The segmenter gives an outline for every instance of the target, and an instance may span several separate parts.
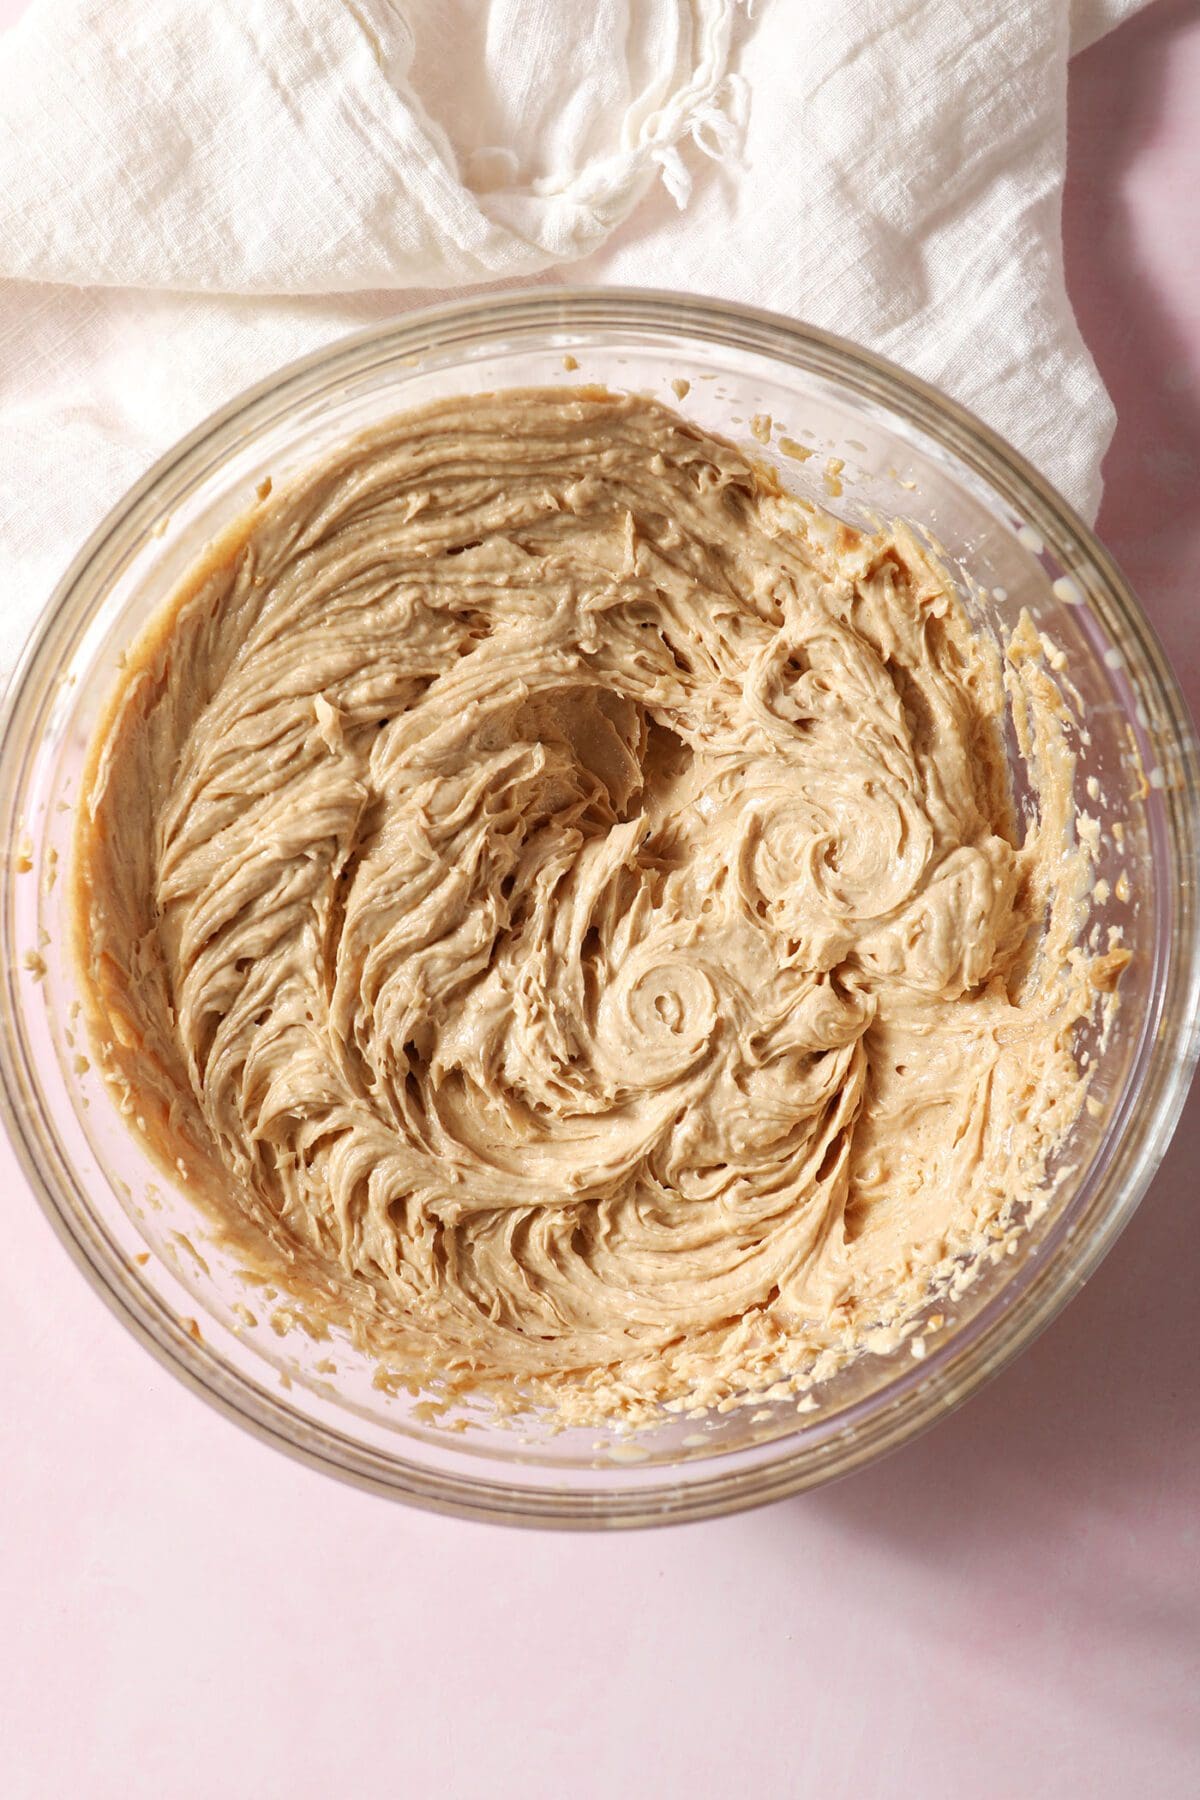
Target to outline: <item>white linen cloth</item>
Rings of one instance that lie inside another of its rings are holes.
[[[156,455],[218,405],[289,358],[467,284],[540,280],[659,285],[751,301],[854,337],[945,388],[1020,446],[1086,512],[1094,512],[1113,414],[1065,297],[1060,236],[1067,56],[1138,5],[1132,0],[912,0],[380,0],[34,0],[0,46],[0,670],[8,667],[56,578],[88,532]]]

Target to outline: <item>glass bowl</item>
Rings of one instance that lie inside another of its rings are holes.
[[[1139,1203],[1178,1117],[1197,1050],[1198,765],[1193,731],[1175,680],[1131,590],[1088,527],[1007,444],[934,390],[846,341],[756,310],[669,294],[608,290],[488,296],[441,307],[342,342],[273,376],[206,422],[152,469],[101,526],[60,583],[21,659],[0,725],[0,833],[9,859],[0,920],[0,1076],[10,1132],[33,1188],[70,1251],[115,1312],[172,1370],[243,1425],[308,1462],[381,1493],[431,1508],[495,1521],[574,1526],[644,1525],[732,1511],[838,1477],[907,1439],[951,1409],[1012,1358],[1083,1284]],[[980,621],[1004,632],[1025,607],[1065,653],[1087,717],[1076,799],[1102,821],[1096,923],[1117,928],[1133,954],[1108,1042],[1080,1040],[1095,1065],[1091,1095],[1065,1150],[1069,1172],[1044,1216],[944,1312],[944,1324],[888,1354],[863,1356],[821,1387],[802,1413],[793,1399],[660,1424],[632,1435],[502,1423],[471,1411],[457,1433],[439,1427],[416,1397],[373,1386],[373,1366],[344,1343],[311,1342],[215,1241],[193,1203],[151,1163],[86,1058],[69,936],[67,874],[83,758],[126,647],[209,540],[251,504],[262,479],[284,480],[363,427],[435,397],[515,385],[586,382],[655,393],[704,426],[751,443],[753,416],[771,414],[778,435],[755,451],[776,462],[787,485],[852,520],[908,516],[934,533]]]

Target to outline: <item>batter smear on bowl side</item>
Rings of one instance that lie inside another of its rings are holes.
[[[367,433],[261,504],[222,540],[132,651],[90,764],[76,867],[79,938],[101,1066],[155,1152],[230,1229],[252,1234],[281,1283],[417,1384],[549,1407],[566,1422],[647,1418],[663,1405],[709,1406],[810,1376],[909,1320],[946,1272],[1044,1203],[1054,1159],[1086,1094],[1071,1038],[1122,962],[1079,949],[1089,855],[1072,828],[1073,720],[1028,620],[1004,648],[972,621],[947,573],[906,525],[864,535],[784,492],[761,464],[652,401],[585,389],[517,391],[438,403]]]

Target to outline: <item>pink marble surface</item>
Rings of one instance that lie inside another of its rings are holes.
[[[1197,1359],[1199,1095],[1143,1208],[1090,1287],[1010,1372],[935,1433],[838,1487],[730,1521],[611,1539],[517,1534],[414,1515],[292,1465],[203,1407],[126,1336],[73,1270],[5,1160],[7,1302],[0,1320],[0,1362],[8,1374],[0,1417],[0,1793],[15,1800],[324,1796],[706,1796],[749,1792],[890,1800],[913,1795],[1120,1797],[1144,1791],[1170,1799],[1199,1792],[1200,1364]],[[1200,232],[1200,5],[1161,0],[1072,68],[1067,262],[1081,323],[1121,411],[1100,527],[1132,575],[1200,710]],[[16,15],[20,0],[0,0],[0,26]]]

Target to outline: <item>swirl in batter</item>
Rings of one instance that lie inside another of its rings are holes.
[[[1028,628],[1005,656],[973,625],[946,574],[906,527],[864,536],[788,495],[742,453],[650,401],[584,390],[514,392],[438,404],[359,439],[241,523],[134,652],[93,760],[79,855],[79,917],[103,1067],[159,1153],[230,1221],[254,1226],[287,1280],[420,1381],[554,1403],[569,1417],[638,1416],[663,1403],[705,1405],[765,1386],[913,1311],[936,1273],[1038,1193],[1084,1093],[1069,1047],[1082,989],[1064,975],[1079,922],[1067,715]],[[1034,801],[1017,817],[1003,738],[1011,700]]]

